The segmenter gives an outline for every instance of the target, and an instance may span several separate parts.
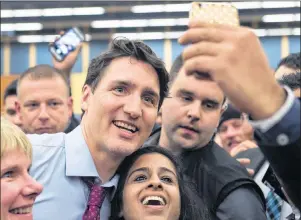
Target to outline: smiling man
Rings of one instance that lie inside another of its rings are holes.
[[[118,181],[118,175],[114,175],[122,160],[140,147],[150,134],[155,122],[157,114],[167,89],[168,75],[163,63],[148,46],[141,42],[124,39],[118,39],[113,41],[108,50],[92,60],[89,67],[87,77],[83,87],[81,107],[83,111],[81,124],[71,132],[67,134],[62,133],[50,135],[29,135],[30,139],[33,145],[33,164],[30,172],[38,181],[44,185],[44,191],[37,200],[34,209],[34,215],[36,219],[50,220],[57,219],[107,219],[110,215],[110,203]]]

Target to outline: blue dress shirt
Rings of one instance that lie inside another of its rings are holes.
[[[91,155],[82,133],[81,127],[79,126],[68,134],[60,133],[55,134],[29,135],[28,136],[33,146],[33,156],[32,165],[30,169],[30,174],[40,183],[44,186],[44,190],[36,199],[33,209],[33,218],[36,220],[81,220],[86,208],[89,196],[89,189],[82,179],[84,177],[95,177],[101,184],[101,179],[98,174]],[[110,215],[110,202],[114,193],[114,189],[111,195],[107,196],[100,210],[100,220],[107,220]],[[111,180],[100,185],[104,187],[113,187],[116,189],[119,177],[116,174]]]

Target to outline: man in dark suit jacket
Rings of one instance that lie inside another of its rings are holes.
[[[270,67],[266,56],[258,38],[251,29],[244,27],[235,27],[218,24],[210,24],[199,21],[193,21],[189,23],[189,28],[178,40],[180,44],[192,44],[183,50],[184,68],[188,75],[196,75],[196,79],[204,76],[201,72],[206,72],[208,77],[217,82],[225,94],[234,105],[241,111],[249,114],[251,123],[255,129],[255,139],[263,153],[269,161],[277,176],[285,189],[291,201],[295,204],[297,208],[301,209],[300,179],[300,100],[296,98],[290,89],[281,87],[275,79],[273,71]]]
[[[246,158],[250,159],[251,163],[247,168],[253,169],[256,175],[266,159],[270,161],[277,161],[277,163],[270,164],[277,173],[278,171],[278,176],[286,176],[286,181],[282,183],[287,192],[286,193],[298,198],[294,198],[291,200],[296,200],[300,202],[300,185],[301,187],[300,178],[300,143],[296,142],[296,144],[291,144],[289,150],[290,148],[292,156],[291,159],[291,163],[287,164],[287,161],[282,156],[286,154],[287,148],[267,148],[264,146],[260,149],[256,148],[247,150],[239,153],[234,157],[238,159],[241,158]],[[293,90],[296,97],[300,98],[300,91],[301,85],[300,78],[300,63],[298,68],[296,63],[298,58],[300,59],[300,53],[295,53],[297,54],[292,54],[285,58],[280,61],[277,70],[278,82],[282,85],[286,86]],[[286,65],[291,68],[293,72],[290,73],[286,72],[287,68],[282,68],[282,65]],[[293,184],[292,183],[293,187],[289,187],[287,183],[288,179],[293,183],[295,182],[297,184]],[[262,151],[266,154],[266,158],[263,155]],[[294,195],[299,195],[299,199],[297,196]]]

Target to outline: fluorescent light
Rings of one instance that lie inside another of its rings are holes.
[[[83,7],[81,8],[73,8],[72,10],[72,14],[75,15],[99,15],[104,14],[105,10],[101,7]]]
[[[270,15],[265,15],[262,17],[262,21],[265,22],[289,22],[300,21],[300,14],[274,14]]]
[[[112,39],[113,39],[117,37],[123,37],[127,38],[131,40],[138,39],[134,37],[137,37],[137,33],[116,33],[112,35]]]
[[[120,25],[120,20],[105,20],[101,21],[92,21],[91,23],[91,27],[94,28],[115,28],[120,27],[121,23]]]
[[[133,6],[130,10],[134,13],[145,13],[164,12],[187,12],[190,10],[191,6],[191,4],[189,3],[185,3],[183,4],[172,4],[152,5],[141,5]],[[232,4],[236,6],[239,9],[248,9],[261,8],[261,2],[233,2]]]
[[[40,23],[14,23],[8,24],[10,23],[3,24],[2,22],[1,27],[1,31],[28,31],[41,30],[43,27],[44,26]]]
[[[113,39],[117,37],[125,37],[131,40],[153,40],[164,39],[164,33],[162,32],[145,32],[141,33],[116,33],[112,35],[112,37]]]
[[[132,13],[148,13],[169,12],[185,12],[190,10],[190,4],[185,3],[183,4],[167,4],[145,5],[137,5],[132,7],[131,9]],[[280,2],[272,1],[274,2],[264,1],[254,1],[252,2],[231,2],[236,8],[241,9],[249,9],[270,8],[283,8],[296,7],[300,7],[300,1],[294,1]]]
[[[294,28],[292,32],[293,35],[300,35],[300,28]]]
[[[41,35],[22,35],[17,37],[17,41],[20,43],[32,43],[43,42],[43,36]]]
[[[272,36],[287,36],[292,34],[293,29],[287,28],[278,28],[276,29],[268,29],[267,31],[267,35]]]
[[[18,31],[26,31],[35,30],[39,30],[43,29],[43,25],[40,23],[15,23],[15,30]]]
[[[1,10],[1,18],[6,18],[13,17],[13,10]]]
[[[149,26],[147,25],[148,21],[144,19],[140,19],[142,20],[120,20],[120,27],[144,27]]]
[[[137,6],[133,6],[131,9],[132,12],[135,13],[142,13],[159,12],[164,12],[164,7],[166,6],[162,5],[139,5]]]
[[[189,11],[190,7],[191,4],[184,3],[186,4],[175,4],[149,5],[141,5],[133,6],[130,10],[134,13],[145,13],[164,12],[184,12]]]
[[[14,10],[13,12],[13,16],[16,17],[37,17],[42,16],[42,12],[43,14],[42,10],[38,9],[27,9],[25,10]]]
[[[156,27],[163,26],[184,26],[188,24],[189,19],[187,18],[180,18],[176,19],[140,19],[134,20],[136,19],[128,20],[114,20],[92,21],[91,23],[91,27],[94,28],[110,28],[129,27],[143,27],[158,26]]]
[[[266,1],[262,2],[262,7],[265,8],[281,8],[296,7],[300,7],[300,1],[299,4],[295,1]]]
[[[182,31],[176,31],[172,32],[153,32],[133,33],[116,33],[112,35],[113,39],[117,37],[125,37],[132,40],[136,39],[141,40],[147,40],[168,39],[177,39],[181,36],[182,36],[184,32]],[[283,36],[296,35],[300,35],[300,28],[296,28],[292,29],[288,28],[283,28],[279,29],[252,29],[256,34],[258,37],[271,36]]]
[[[241,9],[254,9],[261,8],[261,2],[232,2],[232,3],[236,8]]]
[[[172,39],[176,39],[180,37],[184,32],[182,31],[175,32],[177,31],[173,32],[152,32],[134,33],[116,33],[112,35],[112,37],[113,39],[117,37],[125,37],[132,40],[147,40]]]
[[[179,18],[181,19],[177,19],[177,25],[184,26],[188,25],[189,21],[189,18]]]
[[[75,8],[56,8],[36,9],[32,9],[12,10],[1,10],[1,18],[20,17],[35,17],[44,16],[48,17],[53,16],[62,16],[83,15],[97,15],[104,14],[105,12],[104,8],[100,7],[77,7]]]
[[[47,9],[44,9],[43,12],[43,16],[71,16],[73,14],[72,9],[73,8],[51,8]]]
[[[150,19],[148,23],[148,26],[175,26],[176,24],[176,19]]]
[[[252,29],[254,32],[258,37],[262,37],[267,35],[267,30],[265,29]]]
[[[253,29],[253,30],[256,34],[258,37],[269,36],[287,36],[296,35],[300,35],[300,28],[278,28],[274,29]]]
[[[57,37],[60,35],[43,35],[42,37],[42,41],[45,42],[54,42],[54,41],[56,38]],[[24,36],[26,36],[25,34]]]
[[[179,32],[165,32],[164,35],[166,39],[176,39],[183,35],[184,33],[184,31],[180,32],[182,31],[177,31]]]
[[[189,3],[187,4],[166,4],[164,7],[164,12],[185,12],[190,10],[191,6],[191,4]]]
[[[14,31],[15,29],[14,24],[1,24],[1,32],[10,31]]]

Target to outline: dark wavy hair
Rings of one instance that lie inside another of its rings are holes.
[[[295,73],[290,73],[282,76],[278,81],[281,85],[285,85],[289,87],[290,89],[295,90],[301,87],[301,72],[297,72]]]
[[[117,189],[113,199],[111,203],[111,215],[110,220],[125,220],[123,216],[119,217],[123,207],[122,200],[123,202],[123,193],[124,187],[129,171],[137,159],[146,154],[158,153],[168,158],[172,163],[175,167],[179,187],[180,195],[181,207],[179,220],[209,220],[209,213],[207,207],[202,199],[197,196],[197,192],[195,191],[195,187],[184,175],[182,170],[182,166],[179,159],[174,156],[167,150],[161,147],[157,146],[148,146],[142,148],[125,158],[118,168],[117,172],[120,176],[120,177]]]
[[[276,71],[282,66],[285,66],[291,69],[298,71],[300,71],[300,52],[296,53],[289,54],[286,58],[285,56],[284,58],[280,60],[277,66]]]

